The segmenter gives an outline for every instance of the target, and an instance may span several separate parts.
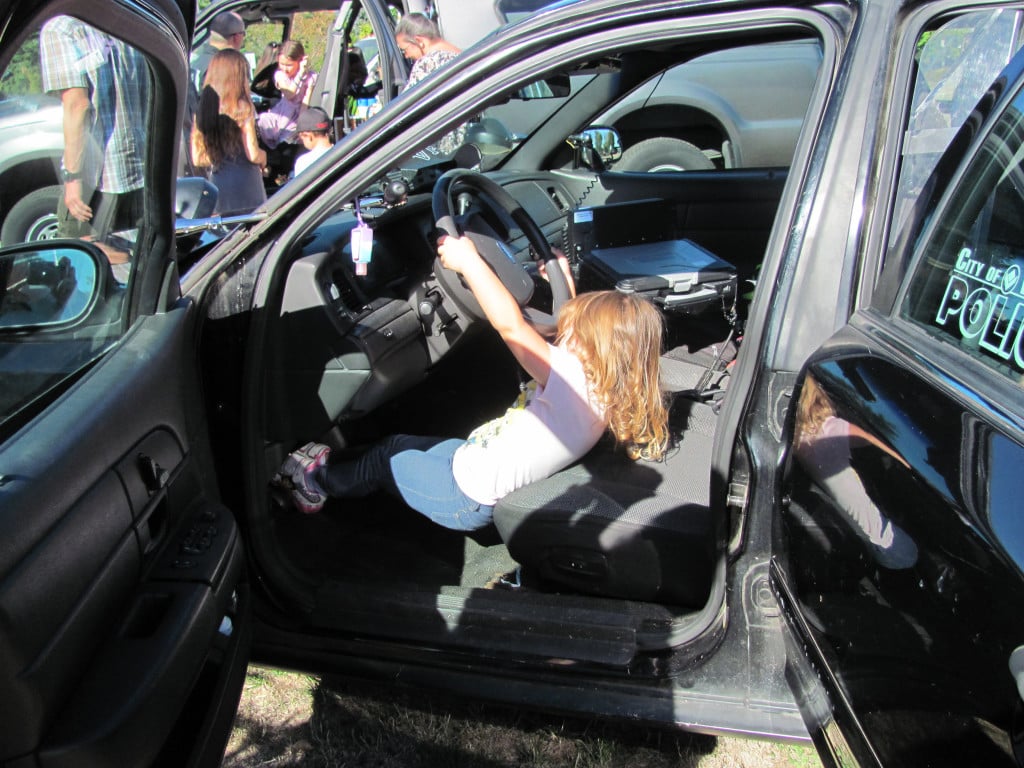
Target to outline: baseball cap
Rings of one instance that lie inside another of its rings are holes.
[[[243,19],[237,14],[231,11],[226,11],[216,15],[210,22],[210,29],[219,35],[226,38],[232,35],[244,33],[246,29]]]
[[[329,131],[330,121],[325,111],[318,107],[310,107],[302,112],[298,117],[296,121],[296,132],[320,132],[325,133]]]

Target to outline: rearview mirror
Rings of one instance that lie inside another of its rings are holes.
[[[529,84],[514,93],[514,98],[521,100],[530,100],[550,98],[564,98],[570,95],[571,91],[570,79],[569,75],[556,75]]]
[[[0,251],[0,333],[33,329],[62,329],[72,326],[88,316],[107,286],[110,268],[106,258],[98,248],[80,241],[48,241],[28,244]]]

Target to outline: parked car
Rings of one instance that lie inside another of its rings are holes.
[[[181,271],[174,243],[175,168],[187,98],[194,5],[188,0],[0,1],[0,65],[7,74],[47,18],[68,11],[132,46],[148,64],[136,73],[154,96],[134,118],[147,127],[140,228],[96,239],[11,244],[0,251],[0,644],[0,763],[42,765],[217,765],[249,660],[390,681],[533,707],[702,732],[813,741],[826,765],[1019,765],[1022,541],[1016,506],[1022,453],[1021,131],[1024,78],[1019,2],[705,4],[599,0],[559,3],[490,35],[383,109]],[[570,468],[503,498],[493,526],[471,536],[439,528],[385,496],[331,501],[320,515],[299,515],[268,482],[291,449],[315,439],[348,456],[389,432],[463,436],[519,393],[519,372],[462,283],[436,261],[436,225],[447,216],[472,237],[519,294],[529,317],[551,316],[560,302],[536,268],[553,243],[568,252],[582,287],[640,291],[663,309],[667,328],[663,372],[677,448],[662,462],[631,462],[605,443]],[[596,118],[684,62],[754,46],[795,43],[817,47],[820,60],[790,167],[635,173],[615,169],[622,136]],[[455,127],[522,104],[537,120],[509,146],[467,145],[450,157],[429,149]],[[352,233],[361,222],[373,229],[372,258],[353,264]]]
[[[625,150],[616,165],[617,170],[658,171],[789,166],[821,63],[821,48],[812,41],[800,40],[753,44],[702,55],[658,75],[598,119],[597,123],[617,129]]]

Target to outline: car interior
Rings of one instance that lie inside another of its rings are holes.
[[[531,108],[548,111],[488,168],[459,168],[455,159],[403,159],[373,177],[356,200],[343,200],[291,245],[272,280],[271,300],[255,331],[262,375],[252,400],[267,482],[290,450],[312,440],[331,445],[333,460],[356,456],[377,439],[393,433],[464,437],[475,427],[505,411],[523,381],[515,361],[454,277],[438,265],[435,247],[439,214],[450,214],[460,229],[493,251],[492,266],[526,276],[521,302],[541,317],[552,311],[552,291],[536,270],[537,237],[569,255],[579,290],[615,289],[640,293],[661,307],[665,320],[662,384],[669,402],[674,444],[664,461],[632,461],[607,437],[580,462],[499,501],[492,526],[471,534],[442,529],[382,492],[363,499],[331,499],[321,513],[303,516],[267,484],[255,489],[248,528],[254,555],[281,610],[317,633],[341,631],[531,660],[561,659],[634,672],[657,671],[667,654],[675,661],[708,651],[721,624],[729,521],[723,500],[712,501],[711,455],[720,403],[728,395],[731,364],[743,350],[745,311],[787,177],[787,168],[723,169],[677,173],[616,173],[613,153],[599,160],[588,122],[629,91],[683,61],[731,46],[807,37],[807,31],[792,28],[754,31],[741,38],[653,45],[568,64],[544,78],[544,83],[571,82],[570,93],[532,101],[497,98],[476,118],[501,120],[502,110]],[[204,361],[210,399],[240,397],[242,360],[223,356],[224,342],[245,333],[237,318],[209,316],[206,335],[219,358]],[[373,227],[372,259],[354,264],[351,231],[362,221]],[[225,278],[215,302],[226,301],[236,276]],[[493,185],[517,206],[501,205]]]

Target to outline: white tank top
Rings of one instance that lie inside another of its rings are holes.
[[[452,469],[456,482],[466,495],[483,505],[494,505],[500,498],[529,483],[549,476],[579,459],[595,445],[606,427],[602,410],[592,399],[582,365],[574,355],[562,348],[549,345],[551,367],[546,387],[538,387],[524,407],[517,405],[498,418],[486,423],[472,432],[466,443],[455,452]]]

